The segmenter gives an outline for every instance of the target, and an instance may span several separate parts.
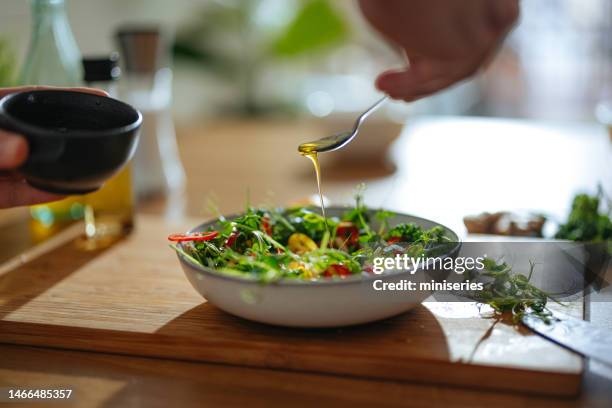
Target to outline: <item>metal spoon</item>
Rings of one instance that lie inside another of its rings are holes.
[[[373,105],[365,111],[358,117],[352,130],[343,132],[313,141],[303,143],[298,147],[298,151],[303,154],[328,152],[337,150],[345,146],[353,140],[357,136],[360,127],[365,119],[388,99],[388,95],[379,100]]]

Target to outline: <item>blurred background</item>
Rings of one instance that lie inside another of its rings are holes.
[[[134,179],[140,210],[178,218],[186,214],[201,217],[213,201],[224,213],[242,209],[248,192],[252,202],[284,204],[316,193],[312,167],[295,152],[298,143],[350,128],[357,114],[381,97],[372,84],[380,71],[402,65],[402,59],[366,24],[352,0],[66,0],[64,9],[82,56],[98,56],[120,51],[123,74],[118,83],[133,86],[137,69],[119,34],[154,31],[160,35],[162,46],[151,70],[163,97],[163,109],[171,112],[169,121],[152,114],[130,87],[118,95],[145,112],[145,127],[135,162]],[[460,228],[463,215],[484,211],[525,210],[562,218],[568,213],[573,195],[580,191],[595,192],[598,184],[608,191],[612,184],[610,168],[610,141],[605,131],[611,115],[608,101],[612,96],[612,2],[605,0],[521,0],[521,20],[488,68],[478,77],[414,103],[390,103],[370,120],[361,137],[344,151],[323,157],[323,190],[332,202],[349,202],[355,185],[364,180],[369,186],[366,202],[430,217]],[[0,22],[0,86],[16,84],[30,43],[34,23],[29,2],[22,0],[3,0]],[[157,194],[150,194],[144,186],[157,168],[164,180]]]
[[[126,23],[160,23],[174,39],[174,111],[178,119],[199,119],[207,115],[238,113],[251,115],[296,113],[319,116],[362,107],[375,97],[372,82],[380,70],[399,65],[401,61],[364,22],[354,2],[343,0],[315,1],[293,0],[178,0],[170,2],[162,0],[81,0],[66,2],[70,25],[83,55],[108,53],[115,50],[114,29]],[[606,0],[525,0],[521,2],[521,20],[484,76],[404,109],[413,113],[454,114],[587,120],[594,118],[596,104],[605,96],[612,78],[612,5]],[[28,2],[23,0],[3,0],[3,11],[0,17],[0,80],[5,84],[11,81],[25,55],[30,38],[31,16]]]

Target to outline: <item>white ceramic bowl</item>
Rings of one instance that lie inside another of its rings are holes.
[[[229,276],[192,262],[180,254],[177,254],[184,272],[193,286],[205,299],[226,312],[249,320],[281,326],[314,328],[347,326],[365,323],[387,318],[410,310],[429,296],[431,292],[375,291],[372,286],[375,280],[386,282],[398,282],[404,279],[428,281],[432,278],[428,272],[411,274],[405,271],[379,275],[356,275],[340,280],[299,281],[287,279],[272,283],[264,283],[233,276]],[[440,225],[432,221],[408,215],[399,214],[389,221],[391,226],[401,223],[411,222],[427,229]],[[442,225],[451,240],[457,243],[443,258],[456,256],[460,246],[459,239],[455,233]],[[347,208],[331,207],[328,211],[329,216],[340,216]],[[190,232],[201,231],[215,225],[214,221],[195,227]]]

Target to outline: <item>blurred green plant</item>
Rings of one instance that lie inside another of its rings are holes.
[[[282,34],[277,38],[272,47],[273,54],[284,57],[290,57],[328,49],[343,42],[348,37],[348,29],[343,18],[332,8],[328,1],[322,0],[312,0],[304,4],[304,5]]]
[[[592,196],[585,194],[579,194],[574,197],[572,204],[571,210],[566,223],[560,225],[559,229],[555,236],[558,239],[566,239],[574,241],[591,242],[599,242],[612,241],[612,200],[608,200],[607,207],[607,213],[603,205],[605,196],[602,186],[599,186],[597,195]]]
[[[274,112],[290,110],[290,106],[258,100],[256,92],[261,75],[266,65],[294,60],[304,56],[322,55],[340,45],[349,38],[349,25],[340,13],[331,5],[329,0],[299,0],[297,10],[293,18],[279,29],[274,29],[258,23],[256,16],[263,4],[262,0],[228,0],[211,2],[188,24],[178,32],[173,49],[174,55],[177,61],[190,62],[238,88],[240,97],[233,106],[229,107],[234,113],[251,116]]]
[[[14,85],[14,81],[16,69],[16,57],[12,47],[7,39],[0,37],[0,87],[6,87]]]

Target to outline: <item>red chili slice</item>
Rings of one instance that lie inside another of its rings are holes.
[[[219,231],[211,231],[207,232],[197,232],[189,234],[183,234],[179,233],[175,234],[168,235],[168,240],[175,242],[198,241],[206,241],[211,240],[215,238],[219,235]]]
[[[323,276],[326,277],[330,277],[337,276],[344,277],[349,276],[352,274],[350,270],[345,266],[340,264],[333,264],[335,265],[331,265],[324,271]]]

